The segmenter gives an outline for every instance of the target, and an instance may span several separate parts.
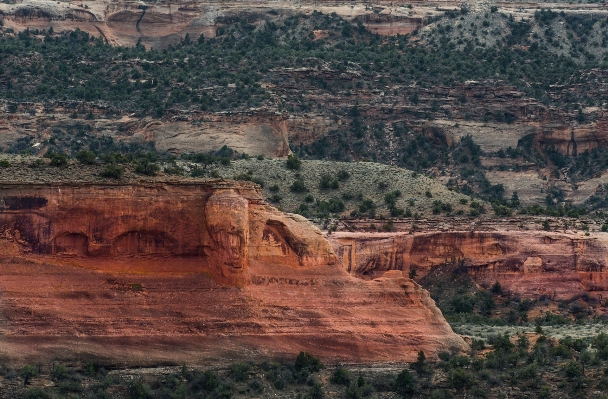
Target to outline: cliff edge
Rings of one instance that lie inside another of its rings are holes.
[[[442,350],[464,350],[468,346],[451,329],[426,291],[398,271],[390,271],[369,282],[352,276],[338,264],[332,246],[312,224],[300,216],[281,213],[263,201],[257,185],[222,181],[191,182],[145,181],[122,184],[77,183],[3,183],[0,192],[0,341],[0,356],[13,363],[81,358],[114,364],[145,364],[201,362],[213,359],[274,358],[307,349],[327,359],[355,362],[381,362],[412,361],[421,349],[431,356]]]

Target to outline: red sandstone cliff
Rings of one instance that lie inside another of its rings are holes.
[[[542,231],[464,232],[409,233],[336,233],[329,237],[337,254],[339,263],[351,274],[362,276],[376,276],[388,270],[409,270],[415,267],[418,276],[424,276],[432,267],[448,262],[461,262],[478,283],[489,286],[498,280],[507,291],[525,296],[547,295],[559,299],[569,298],[587,291],[605,297],[608,293],[608,275],[606,271],[606,260],[608,256],[608,241],[605,234],[598,233],[596,237],[583,237],[579,235]]]
[[[313,225],[300,216],[283,214],[263,202],[258,188],[252,184],[224,182],[188,183],[149,182],[119,185],[73,184],[3,184],[0,193],[0,342],[0,356],[14,362],[81,357],[114,363],[148,364],[162,362],[198,362],[218,358],[275,357],[307,349],[327,359],[350,361],[412,361],[420,348],[431,355],[445,349],[465,350],[466,343],[454,334],[425,290],[396,270],[370,281],[354,278],[338,265],[331,245]]]

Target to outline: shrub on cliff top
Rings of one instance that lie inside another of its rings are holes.
[[[149,176],[155,176],[160,169],[160,167],[156,164],[152,162],[150,162],[147,158],[143,158],[138,161],[135,171],[137,172],[137,173]]]
[[[77,153],[76,158],[80,163],[89,164],[94,164],[96,159],[96,154],[92,151],[86,150],[82,150]]]
[[[124,174],[124,168],[115,164],[110,164],[103,170],[102,170],[100,174],[102,177],[118,179],[122,178]]]
[[[47,157],[51,159],[51,165],[54,166],[62,166],[67,165],[69,159],[67,155],[65,154],[61,154],[53,152],[48,153],[44,156]]]

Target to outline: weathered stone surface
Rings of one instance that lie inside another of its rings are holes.
[[[423,25],[424,17],[439,12],[433,7],[424,7],[413,11],[402,7],[388,7],[379,9],[373,9],[362,4],[352,5],[333,3],[320,4],[311,2],[256,3],[248,2],[219,3],[194,1],[187,4],[111,2],[104,0],[89,1],[86,8],[70,4],[59,4],[49,1],[36,0],[15,4],[2,4],[0,8],[4,16],[5,26],[18,31],[25,29],[47,29],[51,27],[56,31],[81,29],[114,45],[134,46],[138,41],[145,46],[159,48],[178,43],[188,34],[194,40],[202,34],[207,37],[214,37],[217,30],[228,23],[241,19],[256,24],[273,15],[309,14],[316,10],[329,14],[336,13],[346,19],[361,22],[374,32],[385,35],[407,34]]]
[[[426,275],[433,267],[447,262],[456,264],[461,263],[477,282],[488,287],[498,280],[506,291],[529,297],[545,295],[560,299],[568,298],[587,292],[604,297],[608,294],[606,263],[608,255],[608,238],[606,234],[596,233],[594,238],[573,234],[539,231],[517,232],[513,231],[493,232],[455,232],[411,233],[353,233],[339,232],[328,237],[335,250],[340,264],[353,275],[374,277],[390,270],[401,270],[405,272],[415,268],[419,277]]]
[[[246,183],[222,182],[176,183],[158,181],[112,185],[90,184],[2,184],[0,191],[0,357],[11,363],[80,358],[116,364],[196,363],[213,359],[274,358],[307,349],[328,360],[355,361],[412,361],[421,348],[431,357],[442,350],[464,350],[468,345],[455,335],[426,291],[396,270],[367,281],[354,277],[339,265],[331,245],[312,224],[300,216],[281,213],[263,202],[258,186]]]

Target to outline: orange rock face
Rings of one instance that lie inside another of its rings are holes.
[[[369,282],[352,276],[339,265],[331,245],[313,225],[300,216],[283,214],[264,203],[256,185],[225,182],[169,183],[159,182],[108,186],[89,184],[4,184],[0,194],[0,343],[0,358],[13,363],[79,358],[118,364],[196,363],[210,360],[273,357],[309,350],[328,360],[357,361],[410,361],[421,349],[431,356],[439,351],[467,349],[463,339],[454,334],[426,291],[398,271],[390,271]]]
[[[539,231],[522,232],[506,231],[502,232],[451,232],[411,234],[403,233],[336,233],[329,237],[338,257],[338,261],[350,274],[373,277],[379,275],[388,270],[408,271],[415,268],[418,276],[423,276],[435,266],[449,262],[461,262],[477,282],[488,287],[498,280],[504,290],[528,297],[537,297],[543,295],[558,299],[568,299],[586,291],[605,298],[608,293],[608,274],[606,270],[606,261],[608,254],[608,241],[606,236],[601,234],[593,238],[581,237],[580,235]]]

